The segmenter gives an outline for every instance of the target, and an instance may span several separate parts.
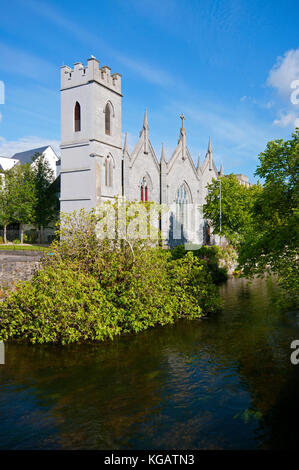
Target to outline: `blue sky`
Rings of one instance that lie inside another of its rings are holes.
[[[291,103],[291,83],[299,79],[299,38],[298,29],[299,3],[295,1],[225,0],[112,0],[59,1],[10,0],[1,6],[0,43],[0,79],[5,83],[5,103],[0,105],[0,155],[11,156],[14,152],[49,143],[58,148],[60,136],[59,68],[63,63],[71,66],[78,61],[85,63],[92,54],[103,64],[122,74],[123,106],[122,132],[128,131],[130,151],[135,146],[142,124],[145,105],[148,111],[151,140],[159,159],[163,141],[169,159],[177,143],[182,111],[186,115],[187,145],[196,163],[199,151],[204,159],[210,134],[216,164],[223,162],[225,173],[238,172],[247,173],[252,181],[259,152],[263,151],[268,140],[289,137],[299,119],[299,104]]]

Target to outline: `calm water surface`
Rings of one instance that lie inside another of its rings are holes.
[[[219,289],[224,301],[224,310],[218,315],[198,321],[181,321],[172,326],[153,329],[137,335],[130,335],[95,345],[79,345],[68,347],[23,345],[13,343],[6,345],[6,366],[0,366],[0,449],[157,449],[161,448],[180,449],[263,449],[296,448],[299,444],[299,399],[299,367],[290,364],[290,341],[299,338],[299,312],[281,313],[275,306],[276,287],[269,281],[256,280],[251,286],[247,281],[231,279]]]

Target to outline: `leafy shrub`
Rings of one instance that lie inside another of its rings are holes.
[[[19,239],[15,239],[14,241],[13,239],[13,244],[20,244],[21,243]]]
[[[212,280],[215,284],[219,284],[227,280],[227,266],[220,266],[220,260],[223,259],[224,249],[215,245],[211,246],[203,246],[197,250],[191,250],[197,258],[201,260],[205,263],[210,274],[211,274]],[[183,245],[179,245],[171,250],[172,257],[174,260],[183,258],[188,252]]]
[[[179,245],[171,249],[171,254],[173,259],[179,259],[185,256],[186,252],[187,252],[184,245]]]
[[[0,336],[3,341],[11,337],[26,339],[33,343],[59,342],[63,344],[85,340],[98,340],[119,334],[121,330],[119,326],[121,315],[107,299],[104,291],[94,278],[86,273],[76,272],[73,266],[58,263],[54,266],[48,267],[37,272],[31,281],[25,282],[2,303],[0,315],[1,319]]]
[[[4,243],[4,239],[1,235],[0,237],[0,244],[3,244]]]
[[[206,263],[189,251],[184,257],[174,260],[170,251],[155,247],[144,241],[98,239],[95,234],[96,217],[94,212],[88,213],[82,211],[79,215],[67,216],[60,232],[61,242],[54,241],[51,247],[51,255],[44,258],[40,269],[30,281],[18,285],[17,290],[9,295],[0,305],[0,340],[11,338],[27,339],[32,342],[59,342],[63,344],[86,340],[100,340],[123,333],[140,331],[158,324],[163,325],[172,323],[179,318],[199,318],[204,314],[216,311],[221,304]]]

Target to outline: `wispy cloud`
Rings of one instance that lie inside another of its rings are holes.
[[[270,71],[267,81],[267,85],[271,86],[277,90],[280,95],[288,99],[289,99],[292,90],[291,85],[294,80],[299,79],[299,47],[295,50],[293,49],[288,51],[282,56],[278,57],[273,67]]]
[[[120,62],[128,68],[132,70],[145,79],[151,83],[158,85],[165,86],[173,85],[174,81],[172,76],[159,68],[155,67],[140,60],[141,61],[134,60],[129,58],[122,55],[116,55],[119,62]]]
[[[14,141],[7,140],[3,137],[0,136],[0,156],[11,157],[16,153],[40,147],[47,145],[51,145],[55,151],[58,155],[60,154],[59,141],[57,140],[50,140],[35,136],[26,136]]]
[[[273,121],[273,125],[281,127],[286,127],[295,128],[298,124],[299,120],[298,115],[298,108],[295,107],[296,103],[292,98],[292,94],[297,93],[294,89],[299,83],[299,48],[287,51],[283,56],[277,58],[276,62],[270,71],[267,81],[267,85],[272,87],[276,91],[278,96],[280,99],[280,109],[277,110],[278,118]]]
[[[113,48],[104,41],[99,34],[97,35],[83,28],[77,23],[65,18],[65,16],[57,9],[43,3],[32,0],[27,0],[26,5],[30,7],[37,14],[50,21],[60,28],[76,37],[82,42],[83,42],[91,47],[91,54],[97,55],[95,49],[105,50],[106,54],[115,59],[127,68],[153,84],[166,87],[175,84],[173,77],[164,70],[156,66],[141,59],[129,57]]]
[[[57,72],[56,66],[43,59],[38,57],[23,50],[0,43],[0,70],[3,71],[23,76],[32,79],[43,81],[43,77],[55,76]]]
[[[281,117],[279,119],[275,119],[273,122],[273,124],[278,126],[281,127],[286,127],[290,125],[294,125],[294,127],[296,126],[296,122],[298,122],[297,115],[294,113],[289,113],[285,114],[281,113]]]

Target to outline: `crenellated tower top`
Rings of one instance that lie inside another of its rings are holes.
[[[65,65],[61,67],[61,90],[62,90],[85,84],[92,82],[96,82],[121,95],[121,75],[118,73],[111,74],[111,69],[107,66],[103,65],[100,69],[99,62],[95,57],[92,56],[88,61],[87,67],[80,62],[75,63],[73,69],[70,67]]]

